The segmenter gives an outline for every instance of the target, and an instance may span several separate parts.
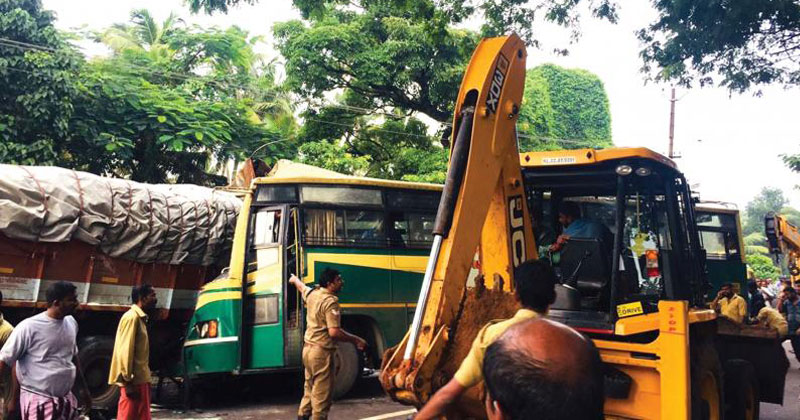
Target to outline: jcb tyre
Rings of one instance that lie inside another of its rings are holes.
[[[725,363],[725,384],[726,420],[758,420],[760,416],[759,391],[759,383],[753,366],[750,362],[739,359],[730,360]]]
[[[350,391],[358,378],[361,371],[360,357],[357,349],[352,343],[346,342],[340,342],[334,356],[334,377],[333,398],[338,399],[342,397]]]
[[[116,412],[120,392],[119,387],[108,384],[108,378],[110,366],[114,345],[114,341],[111,337],[93,336],[80,341],[79,346],[78,357],[92,397],[92,406],[97,409],[106,410],[112,413]]]
[[[710,341],[701,341],[691,349],[691,416],[692,420],[724,420],[724,395],[722,386],[723,380],[722,370],[718,355]]]

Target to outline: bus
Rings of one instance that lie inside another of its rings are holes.
[[[346,282],[340,297],[343,328],[366,339],[369,345],[366,354],[360,355],[351,343],[340,343],[336,355],[334,396],[341,396],[350,389],[364,367],[378,368],[384,351],[402,339],[412,319],[432,240],[432,230],[442,188],[438,185],[346,176],[311,166],[281,161],[267,177],[256,178],[246,194],[236,227],[230,266],[221,276],[201,288],[184,344],[184,367],[193,384],[222,375],[238,375],[300,369],[305,318],[301,297],[288,282],[290,274],[296,274],[306,283],[313,283],[325,267],[338,270]]]
[[[733,203],[701,201],[696,204],[696,221],[701,242],[706,254],[706,268],[708,273],[707,277],[712,286],[708,295],[712,300],[723,283],[732,283],[736,293],[746,296],[748,275],[745,257],[743,236],[738,208]]]

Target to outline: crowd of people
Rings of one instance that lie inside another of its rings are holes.
[[[593,342],[569,327],[544,318],[555,299],[555,276],[548,263],[528,260],[515,271],[516,286],[515,295],[521,307],[513,317],[486,325],[478,334],[467,357],[450,382],[440,389],[416,415],[417,419],[436,418],[446,413],[468,388],[483,381],[486,390],[485,409],[489,419],[527,418],[533,412],[539,419],[598,419],[603,417],[603,367]],[[91,404],[90,394],[80,367],[77,345],[78,327],[73,315],[79,304],[75,285],[57,281],[46,290],[47,309],[14,327],[0,315],[0,373],[5,418],[68,420],[77,419]],[[337,294],[345,283],[336,270],[326,270],[320,278],[320,288],[309,288],[293,275],[291,281],[300,291],[309,308],[303,360],[306,371],[305,394],[297,416],[302,419],[325,419],[330,408],[333,354],[336,340],[351,342],[363,350],[366,341],[341,329]],[[155,291],[149,284],[132,287],[132,306],[119,321],[108,382],[121,388],[117,419],[150,419],[150,397],[149,343],[146,325],[149,313],[157,303]],[[732,284],[723,284],[711,305],[720,315],[736,323],[756,325],[770,329],[790,340],[796,357],[800,360],[800,293],[789,281],[764,279],[750,282],[745,295],[737,294]],[[72,394],[77,382],[78,396]]]
[[[91,396],[80,366],[77,343],[79,325],[73,316],[79,304],[75,284],[60,281],[52,284],[46,291],[47,310],[21,321],[15,328],[0,315],[0,371],[3,403],[2,419],[45,420],[77,420],[91,408]],[[154,309],[157,302],[155,290],[151,285],[143,284],[132,288],[132,306],[119,321],[109,372],[109,384],[121,387],[117,418],[121,420],[150,420],[150,395],[149,342],[146,325],[149,312]],[[77,383],[79,391],[77,396],[72,392]]]
[[[774,281],[769,278],[750,281],[745,294],[741,295],[735,293],[734,286],[730,283],[722,285],[716,297],[712,302],[712,306],[719,314],[732,321],[741,324],[756,325],[773,330],[782,338],[789,340],[796,358],[800,362],[800,283],[793,286],[791,280],[784,278]]]

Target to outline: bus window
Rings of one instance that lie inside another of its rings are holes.
[[[345,210],[345,228],[347,241],[350,243],[373,246],[385,246],[386,242],[384,223],[384,217],[382,212],[357,210]]]
[[[332,245],[341,244],[345,242],[344,227],[344,216],[343,211],[320,209],[307,209],[304,211],[305,231],[306,240],[309,244],[316,245]]]
[[[433,239],[432,231],[436,215],[432,213],[411,213],[393,212],[390,216],[390,222],[393,230],[390,233],[391,247],[428,248],[431,246]]]
[[[337,205],[357,205],[382,206],[382,198],[381,191],[377,189],[327,186],[301,186],[301,196],[304,203],[334,203]]]
[[[317,209],[305,209],[305,239],[308,244],[327,246],[345,245],[368,246],[386,246],[386,235],[384,227],[384,212],[364,210],[339,210]]]
[[[256,214],[255,223],[254,240],[253,244],[256,248],[266,246],[274,245],[278,243],[280,238],[280,233],[281,209],[260,209]]]
[[[707,258],[712,259],[726,259],[726,252],[725,235],[723,232],[707,231],[702,231],[701,229],[700,234],[703,246],[707,254]]]
[[[261,202],[289,203],[293,203],[297,201],[297,194],[295,186],[291,185],[290,186],[280,185],[266,185],[264,186],[260,186],[256,195],[256,201]]]
[[[252,301],[247,305],[248,314],[247,315],[248,324],[255,325],[273,324],[278,323],[278,308],[279,300],[277,294],[250,297]]]

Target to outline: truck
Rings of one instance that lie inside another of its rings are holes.
[[[688,182],[672,160],[645,148],[581,149],[518,153],[515,126],[521,104],[526,54],[523,41],[513,35],[481,40],[465,72],[455,105],[448,174],[434,225],[432,247],[411,326],[400,344],[387,352],[379,378],[386,392],[396,401],[419,407],[439,388],[448,382],[466,355],[479,329],[491,320],[511,317],[518,307],[512,296],[514,268],[526,260],[539,258],[536,239],[546,237],[547,228],[559,233],[557,211],[562,202],[601,199],[613,202],[608,238],[568,239],[558,259],[551,259],[559,276],[555,300],[547,316],[592,338],[605,364],[606,416],[614,418],[683,419],[759,418],[759,401],[782,403],[788,362],[777,333],[734,323],[723,318],[706,304],[711,286],[707,279],[706,256],[698,231],[698,214]],[[484,418],[480,387],[472,387],[459,402],[455,416]],[[466,280],[477,249],[480,274],[472,284]],[[548,218],[539,211],[546,198],[552,207]]]
[[[150,185],[55,167],[0,165],[0,290],[3,294],[3,317],[14,325],[46,308],[45,290],[56,281],[67,281],[76,285],[80,306],[75,317],[79,325],[78,346],[80,359],[93,401],[93,408],[115,411],[119,388],[107,383],[116,330],[120,317],[130,306],[131,286],[146,283],[154,285],[159,303],[148,325],[151,347],[150,366],[160,377],[180,376],[183,339],[200,287],[218,275],[227,262],[232,234],[241,203],[238,198],[225,192],[191,185]]]

